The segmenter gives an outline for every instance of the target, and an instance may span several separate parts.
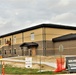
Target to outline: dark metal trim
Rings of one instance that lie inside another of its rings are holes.
[[[27,28],[17,31],[13,32],[3,35],[0,36],[0,38],[7,36],[8,36],[20,33],[32,30],[40,28],[52,28],[65,29],[72,30],[76,30],[76,27],[68,26],[55,24],[39,24],[41,25],[32,26],[34,27]]]
[[[55,42],[65,41],[72,40],[76,40],[76,33],[73,33],[65,35],[59,37],[53,38],[52,41]]]

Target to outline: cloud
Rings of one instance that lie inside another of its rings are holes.
[[[75,26],[76,22],[76,0],[0,0],[0,34],[4,34],[14,31],[26,28],[32,26],[37,25],[41,23],[58,23],[72,25],[74,24]]]
[[[67,24],[71,25],[76,24],[76,17],[74,13],[71,13],[67,12],[69,13],[64,13],[56,16],[51,19],[52,21],[53,22],[58,23]]]
[[[59,3],[59,5],[64,6],[68,6],[70,2],[70,0],[61,0]]]

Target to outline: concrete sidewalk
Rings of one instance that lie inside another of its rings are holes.
[[[52,62],[41,62],[33,61],[32,63],[40,64],[44,64],[52,67],[57,68],[57,67],[56,63]],[[21,60],[8,58],[5,58],[1,59],[1,60],[13,62],[22,62],[20,63],[24,62],[25,64],[25,60]]]

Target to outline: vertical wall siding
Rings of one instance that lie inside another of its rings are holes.
[[[38,47],[36,52],[38,52],[35,54],[39,55],[43,55],[43,41],[37,41],[36,44],[37,42],[39,46]]]
[[[26,48],[25,48],[22,50],[26,53],[24,54],[23,54],[21,49],[20,46],[23,42],[35,42],[39,44],[39,45],[36,52],[37,55],[50,55],[59,54],[59,52],[58,48],[60,44],[63,44],[64,45],[64,49],[63,54],[65,55],[69,54],[67,55],[72,54],[70,55],[75,54],[76,54],[76,41],[75,40],[62,42],[58,42],[53,44],[52,39],[53,38],[55,38],[62,35],[72,33],[76,33],[76,30],[69,30],[65,29],[51,28],[40,28],[32,30],[31,30],[24,32],[16,34],[15,34],[1,38],[0,39],[2,42],[0,49],[1,51],[2,49],[2,56],[5,57],[16,56],[21,55],[19,56],[24,55],[28,55],[28,52]],[[5,45],[4,39],[8,39],[8,41],[11,37],[11,44],[9,47],[6,43]],[[35,36],[34,40],[31,40],[31,34],[33,31]],[[16,36],[16,43],[14,43],[14,38],[13,40],[14,36]],[[14,53],[14,49],[16,49],[16,54]],[[10,53],[10,48],[11,50],[12,53]],[[6,49],[6,53],[5,55],[5,51]]]
[[[76,55],[76,40],[68,40],[70,41],[66,41],[58,42],[54,43],[54,45],[55,55],[59,55],[60,53],[59,49],[59,45],[61,45],[62,44],[64,48],[63,52],[61,52],[61,54],[66,55]]]
[[[52,38],[54,38],[64,35],[71,33],[76,33],[76,30],[72,30],[64,29],[52,28],[45,28],[46,30],[46,40],[52,40]]]
[[[31,42],[42,41],[43,37],[42,36],[42,28],[37,29],[26,32],[24,32],[24,42]],[[35,36],[33,41],[32,39],[31,41],[31,33],[34,33],[34,37]]]
[[[34,42],[38,43],[39,45],[36,52],[37,55],[43,55],[43,42],[39,40],[42,40],[42,28],[41,28],[39,29],[38,29],[26,32],[20,33],[13,35],[1,38],[2,40],[2,44],[3,42],[1,49],[3,58],[4,57],[8,57],[17,56],[28,55],[28,50],[25,48],[24,47],[22,52],[22,49],[20,47],[21,44],[25,42]],[[11,45],[10,46],[7,44],[5,44],[5,39],[10,39],[11,37]],[[33,31],[35,35],[35,39],[33,41],[31,40],[31,36],[30,36]],[[16,37],[16,44],[14,41],[14,37]],[[16,53],[15,54],[14,49],[16,49]],[[10,54],[10,50],[11,48],[11,52]],[[6,53],[5,55],[5,51],[6,49]],[[22,53],[23,51],[23,55]]]
[[[2,56],[5,57],[20,56],[22,56],[22,49],[20,47],[21,44],[14,44],[16,45],[11,46],[13,45],[9,46],[5,46],[1,48],[2,52]],[[38,47],[36,51],[36,55],[43,55],[43,44],[42,46],[43,42],[44,41],[37,41],[36,44],[37,42],[39,46]],[[26,47],[24,47],[23,50],[23,56],[28,55],[28,51]],[[14,49],[16,49],[16,54],[14,53]],[[10,54],[10,50],[11,48],[11,52]],[[6,53],[5,55],[5,51],[6,49]]]
[[[58,48],[60,44],[64,43],[62,42],[54,43],[52,42],[52,38],[54,38],[67,34],[72,33],[76,33],[76,30],[71,30],[65,29],[51,28],[45,28],[46,40],[46,55],[59,55],[60,53]],[[74,42],[70,41],[72,42],[67,41],[69,42],[66,41],[64,44],[65,49],[64,50],[62,54],[67,55],[72,54],[70,55],[76,54],[76,49],[70,49],[72,48],[69,48],[74,46],[75,48],[76,43],[73,41]],[[68,46],[68,49],[65,48],[67,48]],[[70,45],[70,43],[71,43],[71,44]],[[74,53],[74,51],[75,51],[75,52]]]
[[[12,52],[10,54],[10,49],[12,51],[12,46],[5,46],[3,47],[2,48],[2,56],[5,57],[11,57],[12,56]],[[5,53],[6,50],[6,55]]]
[[[47,56],[52,55],[56,54],[55,53],[53,46],[54,48],[54,46],[52,41],[50,40],[46,40],[46,54]]]

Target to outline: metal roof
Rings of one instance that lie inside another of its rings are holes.
[[[76,34],[74,33],[75,34],[72,33],[70,34],[69,34],[58,37],[52,39],[53,42],[57,42],[70,40],[76,40]]]
[[[20,30],[6,34],[0,36],[0,38],[12,35],[20,33],[27,31],[34,30],[34,29],[43,28],[43,27],[46,28],[54,28],[65,29],[76,30],[76,27],[68,26],[61,25],[57,24],[41,24],[31,27]]]

